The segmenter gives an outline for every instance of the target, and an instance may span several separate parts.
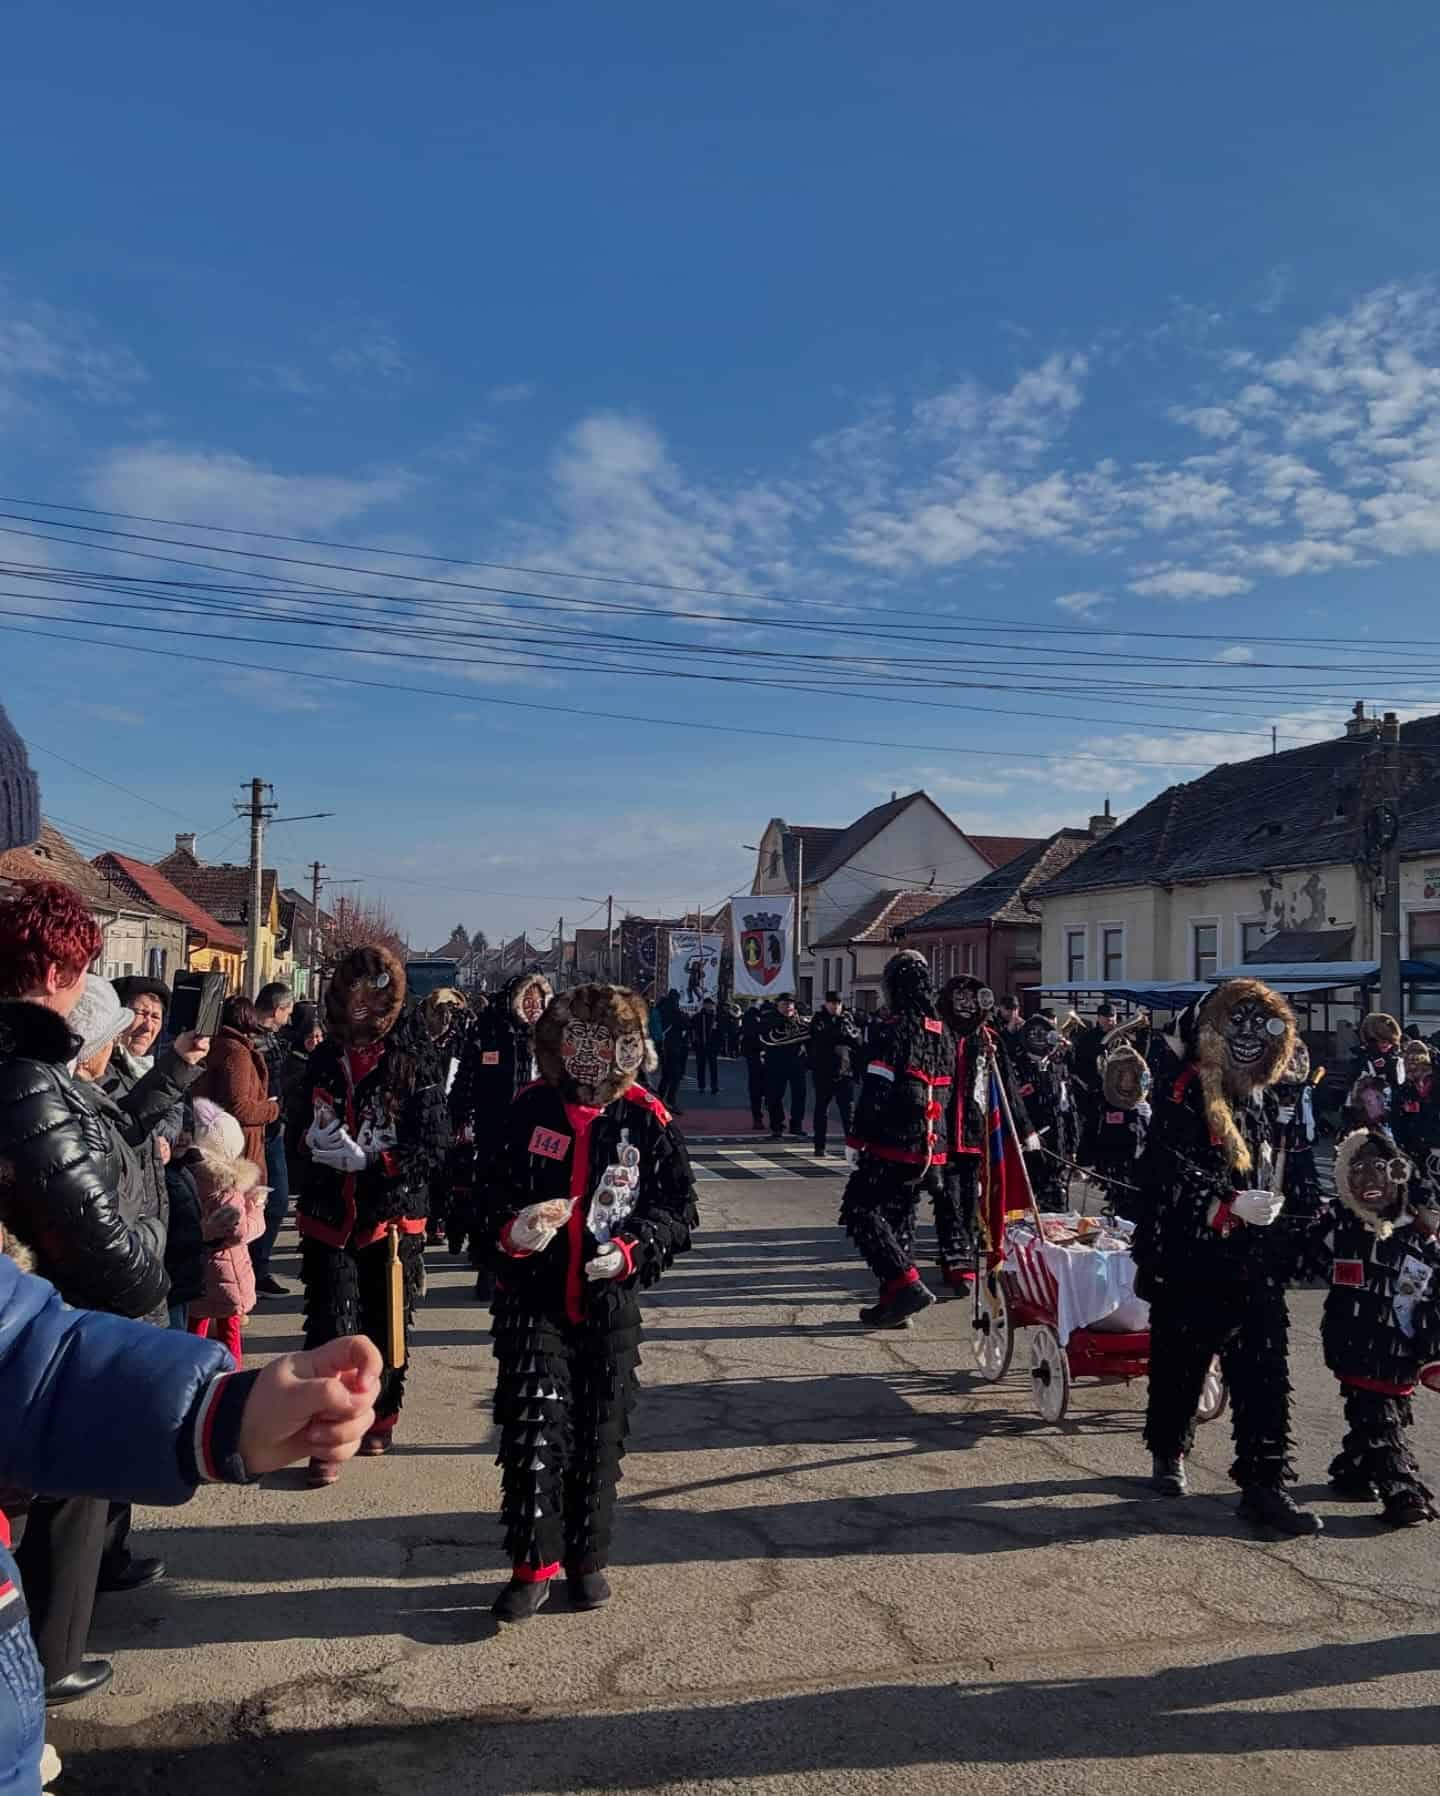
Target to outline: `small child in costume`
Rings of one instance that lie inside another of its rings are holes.
[[[194,1178],[206,1251],[203,1290],[189,1305],[189,1332],[202,1337],[213,1335],[229,1351],[238,1369],[242,1362],[242,1320],[256,1307],[256,1282],[248,1244],[264,1234],[266,1189],[259,1166],[243,1157],[244,1131],[236,1119],[210,1100],[201,1098],[194,1102],[194,1127],[182,1160]]]
[[[1330,1284],[1321,1325],[1325,1363],[1341,1382],[1348,1432],[1328,1474],[1337,1494],[1365,1498],[1379,1495],[1384,1520],[1394,1526],[1413,1526],[1437,1518],[1433,1493],[1424,1482],[1404,1434],[1413,1424],[1412,1396],[1418,1384],[1440,1390],[1440,1214],[1432,1191],[1413,1182],[1413,1167],[1387,1132],[1362,1128],[1345,1137],[1336,1153],[1334,1227],[1323,1247],[1330,1260]]]

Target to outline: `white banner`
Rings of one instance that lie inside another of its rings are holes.
[[[737,996],[770,997],[795,989],[793,925],[794,898],[791,894],[736,897],[730,903],[734,950],[734,988]]]
[[[723,935],[716,933],[671,929],[669,933],[669,957],[668,988],[679,992],[683,1008],[689,1013],[698,1011],[706,999],[718,1000],[720,963],[723,946]]]

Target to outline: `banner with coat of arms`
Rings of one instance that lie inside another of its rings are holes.
[[[794,907],[793,895],[767,895],[732,898],[730,906],[734,946],[734,995],[772,998],[782,992],[795,990],[793,923]]]

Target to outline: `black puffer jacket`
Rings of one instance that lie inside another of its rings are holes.
[[[22,1002],[0,1002],[0,1223],[34,1251],[36,1266],[70,1304],[140,1319],[163,1308],[167,1292],[164,1215],[140,1213],[154,1205],[138,1181],[138,1162],[97,1101],[104,1095],[73,1082],[66,1066],[78,1046],[63,1019],[41,1006]],[[132,1113],[128,1126],[141,1127]]]

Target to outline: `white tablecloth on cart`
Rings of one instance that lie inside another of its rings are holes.
[[[1055,1310],[1059,1339],[1064,1345],[1076,1329],[1097,1327],[1122,1332],[1143,1330],[1149,1327],[1149,1306],[1134,1294],[1136,1267],[1129,1249],[1112,1250],[1052,1244],[1026,1232],[1012,1230],[1008,1236],[1004,1270],[1013,1275],[1026,1299],[1042,1308]]]

